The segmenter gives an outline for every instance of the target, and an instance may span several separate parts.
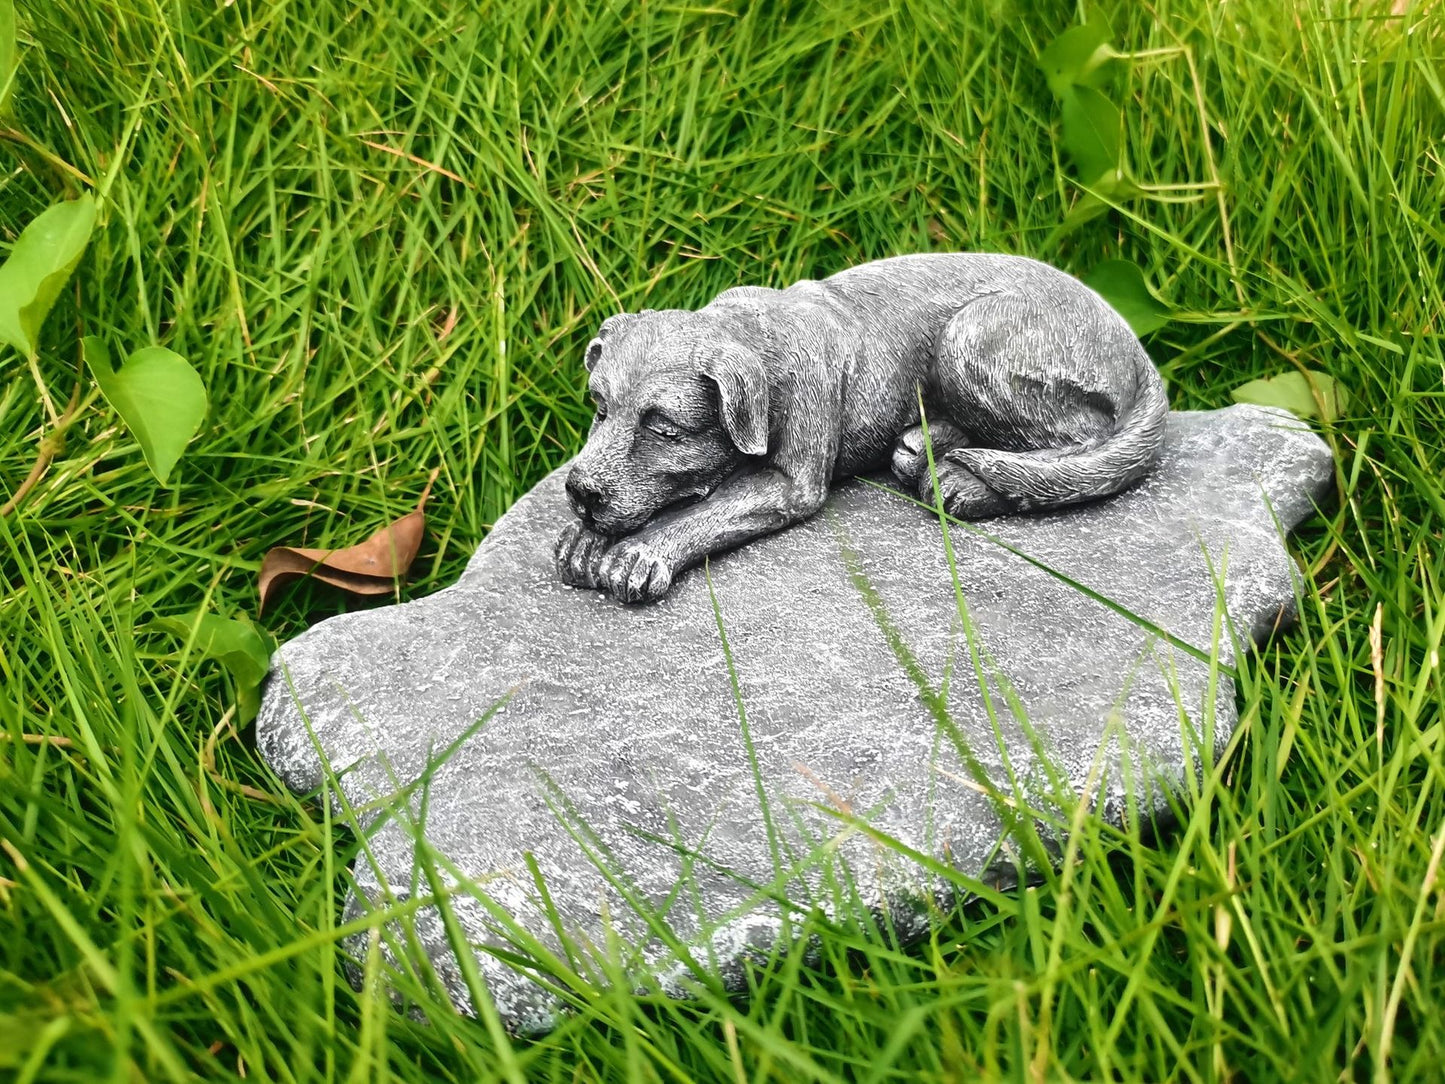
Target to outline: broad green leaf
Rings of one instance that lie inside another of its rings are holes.
[[[137,440],[153,474],[162,485],[168,484],[168,475],[205,418],[209,398],[199,375],[180,355],[162,347],[149,347],[134,351],[119,369],[112,370],[109,352],[102,340],[94,336],[84,339],[84,356],[104,397],[118,413]]]
[[[214,614],[203,613],[192,617],[159,617],[150,622],[150,627],[171,633],[185,640],[195,634],[194,649],[201,657],[219,662],[230,674],[236,682],[238,722],[244,725],[254,719],[259,707],[259,687],[268,670],[270,657],[275,648],[274,640],[250,621],[224,618]]]
[[[1161,327],[1170,320],[1171,309],[1156,297],[1150,289],[1140,268],[1128,260],[1107,260],[1096,265],[1082,280],[1099,294],[1127,320],[1136,335],[1143,336]]]
[[[1318,418],[1331,423],[1342,415],[1346,409],[1347,397],[1345,390],[1334,378],[1319,370],[1292,370],[1273,377],[1251,381],[1233,390],[1230,397],[1236,402],[1283,408],[1301,418]]]
[[[13,89],[13,80],[17,65],[16,23],[13,0],[0,0],[0,115],[4,115],[7,102]]]
[[[1052,93],[1062,99],[1074,85],[1097,87],[1109,76],[1112,63],[1121,56],[1108,43],[1109,29],[1104,23],[1091,23],[1070,28],[1054,39],[1037,58]]]
[[[1121,159],[1121,116],[1118,108],[1096,89],[1084,86],[1072,86],[1062,98],[1062,144],[1077,169],[1078,178],[1090,187],[1108,195],[1123,178]]]
[[[54,205],[39,215],[21,232],[4,264],[0,266],[0,342],[7,343],[29,357],[36,353],[40,327],[81,258],[93,229],[96,210],[93,198],[87,194],[75,200]]]

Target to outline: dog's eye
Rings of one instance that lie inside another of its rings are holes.
[[[594,404],[595,420],[600,421],[606,418],[607,412],[607,406],[605,400],[600,398],[594,397]]]
[[[681,429],[665,416],[656,410],[646,412],[642,420],[643,427],[656,435],[669,440],[680,440],[684,435]]]

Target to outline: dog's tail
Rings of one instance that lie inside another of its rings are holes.
[[[1163,442],[1165,421],[1169,407],[1162,379],[1147,355],[1139,347],[1137,392],[1133,402],[1121,416],[1113,434],[1097,446],[1080,450],[1049,449],[1018,452],[981,448],[957,448],[947,456],[966,468],[1016,510],[1033,511],[1085,501],[1117,493],[1145,476],[1157,461]]]

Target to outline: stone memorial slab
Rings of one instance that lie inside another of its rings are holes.
[[[1012,794],[1016,779],[1041,781],[1054,769],[1076,794],[1093,787],[1099,815],[1118,821],[1131,791],[1161,810],[1165,788],[1181,786],[1208,720],[1217,752],[1236,726],[1233,683],[1220,674],[1211,699],[1210,665],[1184,645],[1231,665],[1236,651],[1289,621],[1296,569],[1281,536],[1311,514],[1333,485],[1328,447],[1291,415],[1241,405],[1215,412],[1169,414],[1158,468],[1119,497],[1042,514],[1007,516],[950,530],[969,627],[962,620],[936,514],[862,479],[836,486],[822,514],[711,561],[712,593],[701,569],[681,574],[662,600],[638,607],[557,580],[552,544],[570,510],[559,469],[498,521],[457,584],[414,602],[328,619],[280,648],[256,726],[258,749],[290,787],[305,793],[323,785],[323,755],[353,806],[371,805],[426,776],[408,800],[450,883],[472,882],[450,902],[501,1017],[519,1032],[545,1029],[556,1019],[557,999],[491,950],[517,942],[508,922],[559,954],[558,922],[579,968],[621,946],[634,951],[637,982],[685,995],[690,972],[675,946],[735,987],[744,955],[771,947],[784,923],[780,906],[756,887],[779,884],[773,853],[804,859],[826,841],[868,908],[900,907],[948,890],[940,879],[855,827],[856,821],[975,877],[1009,879],[1017,866],[1000,847],[1003,823],[977,772]],[[429,894],[410,828],[391,817],[372,836],[355,878],[370,902]],[[435,908],[416,913],[415,938],[460,1011],[472,1011],[466,982]],[[818,862],[793,871],[781,886],[801,906],[833,906]],[[665,920],[666,940],[640,916],[628,897]],[[987,679],[977,680],[970,633]]]

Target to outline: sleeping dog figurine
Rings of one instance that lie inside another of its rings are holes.
[[[725,291],[700,310],[646,311],[609,317],[585,351],[596,413],[592,429],[565,482],[576,520],[562,530],[555,551],[558,573],[569,584],[602,589],[626,603],[663,597],[677,573],[713,554],[798,523],[823,507],[831,483],[889,465],[904,488],[934,505],[934,478],[945,512],[962,520],[1055,508],[1117,493],[1146,474],[1159,456],[1168,404],[1160,376],[1124,318],[1076,278],[1031,259],[995,254],[931,254],[884,259],[782,289],[743,286]],[[936,470],[929,472],[925,439],[931,446]]]

